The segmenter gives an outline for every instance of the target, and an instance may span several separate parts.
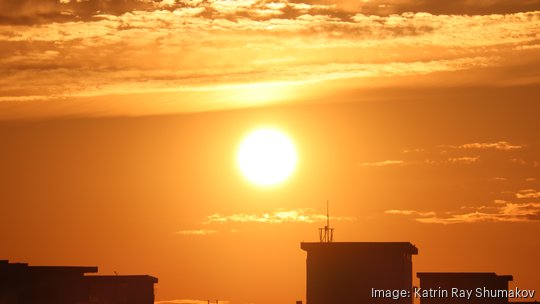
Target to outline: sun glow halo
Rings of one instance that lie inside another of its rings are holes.
[[[271,129],[259,129],[249,134],[241,143],[237,156],[238,165],[246,178],[253,183],[264,186],[274,185],[283,181],[290,176],[296,167],[297,157],[295,148],[291,140],[284,134],[278,131]]]

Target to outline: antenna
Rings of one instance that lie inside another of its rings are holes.
[[[329,243],[333,242],[333,236],[334,228],[331,228],[330,225],[329,206],[329,202],[327,199],[327,210],[326,217],[327,221],[326,222],[326,226],[323,228],[319,228],[319,238],[321,243]]]
[[[329,218],[329,202],[327,199],[327,227],[330,227]]]

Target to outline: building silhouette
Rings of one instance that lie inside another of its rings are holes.
[[[157,278],[148,275],[118,276],[108,276],[86,275],[98,271],[98,267],[48,266],[30,266],[25,263],[10,263],[3,259],[0,263],[0,304],[91,304],[154,304],[154,284],[158,282]]]
[[[375,304],[381,303],[412,304],[413,297],[401,297],[397,299],[378,297],[372,297],[372,289],[385,290],[399,290],[412,291],[412,255],[418,254],[418,249],[409,242],[335,242],[331,240],[326,242],[301,243],[301,249],[307,251],[307,258],[306,263],[307,269],[306,304],[366,303]]]
[[[495,294],[489,291],[508,291],[508,282],[513,280],[512,275],[499,275],[489,272],[421,272],[416,274],[420,281],[420,289],[448,290],[447,296],[425,297],[420,298],[420,304],[445,304],[450,302],[457,304],[461,303],[474,304],[508,304],[508,298],[503,292],[499,295]],[[454,288],[456,292],[460,290],[472,290],[470,298],[456,296],[451,293]],[[478,288],[481,293],[477,296],[476,292]]]

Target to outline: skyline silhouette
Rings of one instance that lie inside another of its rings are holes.
[[[452,0],[0,0],[0,259],[36,265],[99,265],[99,276],[147,274],[159,279],[154,296],[155,304],[257,304],[306,303],[306,297],[330,298],[332,283],[324,283],[317,294],[316,272],[350,279],[347,289],[363,276],[345,269],[347,259],[358,269],[374,266],[352,263],[356,256],[363,256],[362,245],[335,253],[343,258],[331,258],[317,249],[349,243],[408,243],[421,251],[374,248],[372,260],[384,259],[407,268],[399,272],[380,269],[388,275],[411,278],[395,284],[420,288],[422,279],[416,273],[490,273],[513,276],[507,290],[535,290],[540,286],[536,262],[540,248],[540,84],[540,0]],[[342,297],[364,297],[364,291],[346,289]],[[313,261],[322,258],[335,264],[336,269],[326,269]],[[413,255],[411,266],[390,252]],[[522,302],[540,300],[538,293]]]
[[[322,239],[318,242],[301,242],[301,249],[307,252],[306,265],[306,304],[359,303],[396,303],[411,304],[417,301],[421,304],[456,303],[490,303],[495,304],[528,303],[522,300],[533,299],[536,291],[517,288],[509,290],[509,282],[513,280],[512,275],[498,275],[492,272],[417,272],[416,276],[420,279],[420,287],[413,286],[413,268],[412,255],[418,255],[418,248],[407,242],[334,242],[330,239]],[[34,303],[55,304],[154,304],[157,278],[147,275],[95,275],[98,271],[98,267],[64,266],[31,266],[25,263],[11,263],[7,260],[0,260],[0,304],[30,304]],[[179,303],[176,301],[162,301],[157,303]],[[302,304],[303,300],[297,300],[295,304]]]

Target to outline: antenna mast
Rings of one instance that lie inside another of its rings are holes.
[[[329,206],[329,202],[327,199],[327,210],[326,219],[327,217],[326,226],[323,228],[319,228],[319,238],[321,243],[329,243],[333,242],[333,236],[334,228],[331,228],[330,225]]]

